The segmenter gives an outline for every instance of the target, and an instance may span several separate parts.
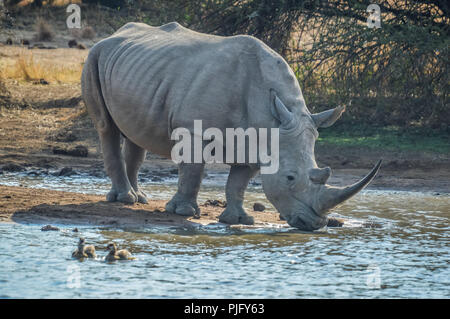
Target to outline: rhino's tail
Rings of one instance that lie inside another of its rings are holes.
[[[90,51],[83,68],[81,81],[82,97],[88,112],[99,134],[110,130],[118,130],[118,129],[111,117],[105,103],[104,96],[103,98],[99,72],[99,65],[98,67],[99,56],[101,52],[101,46],[95,45]]]

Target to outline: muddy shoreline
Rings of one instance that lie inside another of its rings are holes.
[[[106,201],[104,196],[75,193],[25,187],[5,186],[0,186],[0,222],[7,222],[29,224],[56,224],[125,227],[150,227],[155,225],[181,227],[197,227],[203,225],[213,225],[218,224],[218,216],[223,212],[223,207],[215,206],[204,203],[199,203],[202,214],[198,217],[186,217],[166,212],[164,207],[167,201],[161,200],[149,200],[149,204],[140,204],[128,205],[120,203],[111,203]],[[262,227],[275,224],[281,227],[287,227],[286,222],[281,220],[278,213],[272,211],[256,212],[247,210],[247,212],[255,218],[255,227]],[[238,224],[231,227],[240,227]]]

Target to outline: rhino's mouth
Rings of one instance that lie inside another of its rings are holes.
[[[292,212],[287,216],[283,216],[290,226],[306,231],[311,231],[319,229],[326,225],[328,220],[326,216],[322,216],[317,213],[314,209],[300,200],[294,196],[294,198],[297,204],[298,209]]]

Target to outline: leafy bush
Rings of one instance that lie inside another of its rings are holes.
[[[353,102],[343,121],[383,125],[424,126],[447,129],[450,117],[449,94],[450,6],[446,0],[390,1],[381,2],[381,29],[369,28],[366,23],[369,15],[366,10],[372,0],[332,0],[328,1],[306,0],[221,0],[213,1],[195,0],[187,2],[179,0],[164,1],[142,1],[136,15],[140,21],[155,25],[176,21],[198,31],[223,35],[248,34],[258,37],[286,58],[296,73],[309,106],[315,112],[337,104]]]
[[[36,26],[36,34],[35,36],[36,40],[41,41],[50,41],[54,38],[54,33],[50,25],[43,19],[39,18],[37,21]]]
[[[87,26],[83,28],[81,32],[81,37],[85,39],[92,39],[94,38],[96,34],[94,30],[91,26]]]
[[[366,23],[369,15],[366,10],[372,0],[193,0],[83,0],[83,4],[92,3],[109,6],[115,10],[91,5],[93,13],[100,15],[95,28],[101,34],[100,26],[106,26],[112,33],[128,21],[140,21],[154,26],[174,21],[197,31],[221,35],[249,34],[259,38],[286,58],[298,77],[309,108],[315,112],[338,104],[353,102],[342,122],[344,124],[361,123],[387,125],[427,127],[448,129],[450,116],[449,94],[450,6],[447,0],[409,0],[378,1],[381,11],[381,29],[368,28]],[[6,0],[7,4],[16,0]]]

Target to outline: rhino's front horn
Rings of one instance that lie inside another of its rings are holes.
[[[342,188],[325,185],[319,195],[317,203],[317,207],[315,207],[316,212],[320,214],[326,213],[328,211],[353,196],[360,191],[366,186],[370,183],[377,173],[381,165],[382,160],[379,160],[373,169],[363,179],[356,183],[352,185]]]

